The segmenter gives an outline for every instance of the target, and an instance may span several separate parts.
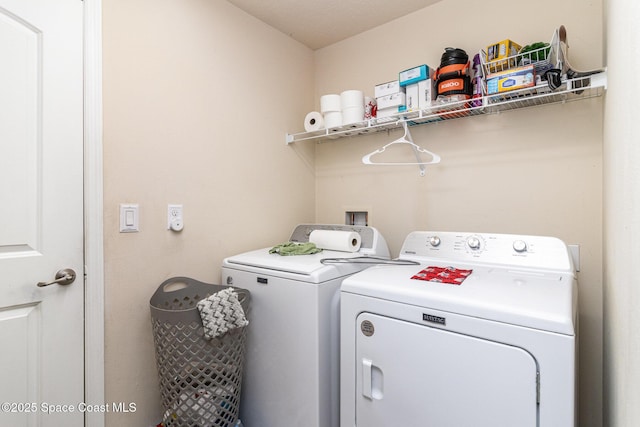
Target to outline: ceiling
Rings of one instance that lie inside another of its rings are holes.
[[[440,0],[403,0],[399,1],[379,0],[227,0],[232,4],[260,20],[286,34],[314,50],[327,46],[426,7]]]

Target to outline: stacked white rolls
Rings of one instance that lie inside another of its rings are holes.
[[[320,98],[321,112],[323,115],[326,128],[330,129],[331,128],[342,126],[343,120],[341,105],[341,99],[340,95],[334,94],[327,94],[329,95],[324,95]]]
[[[347,90],[342,92],[340,96],[342,116],[342,124],[347,125],[364,121],[365,106],[364,105],[364,95],[362,91],[358,90]]]
[[[360,123],[375,116],[375,99],[369,97],[365,97],[363,92],[359,90],[346,90],[338,94],[328,94],[320,96],[320,112],[313,111],[307,114],[305,118],[305,131],[310,132],[325,129],[331,129],[340,128],[347,125],[354,127],[358,127]]]

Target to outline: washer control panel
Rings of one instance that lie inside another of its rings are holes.
[[[479,237],[474,235],[469,237],[466,240],[467,246],[472,250],[479,250],[481,247],[481,241]]]
[[[565,243],[555,237],[499,234],[417,231],[409,234],[406,238],[400,253],[400,258],[420,261],[424,259],[440,259],[452,262],[456,261],[505,265],[509,266],[569,270],[573,270],[572,260],[568,249]]]

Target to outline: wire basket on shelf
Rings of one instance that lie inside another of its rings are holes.
[[[562,70],[562,57],[560,47],[560,40],[557,28],[553,33],[550,43],[536,43],[523,47],[516,54],[495,60],[488,60],[487,51],[480,50],[481,68],[483,75],[483,93],[489,105],[502,102],[544,94],[548,94],[551,90],[546,80],[548,70]],[[507,79],[513,75],[515,79],[521,78],[524,87],[510,90],[497,89],[495,85],[500,76]],[[521,76],[526,74],[526,78]]]
[[[496,60],[489,60],[486,50],[480,50],[480,56],[483,72],[485,77],[491,74],[529,65],[533,65],[537,74],[541,75],[548,70],[552,68],[562,68],[561,64],[560,43],[558,28],[553,33],[550,43],[537,43],[521,48],[517,54]]]

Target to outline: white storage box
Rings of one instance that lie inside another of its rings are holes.
[[[397,92],[389,95],[377,98],[378,111],[389,108],[396,107],[404,106],[406,102],[406,97],[405,93],[401,92]]]
[[[416,111],[426,109],[432,105],[434,89],[433,91],[433,81],[430,79],[426,79],[410,85],[406,86],[406,111]]]
[[[400,92],[404,92],[404,87],[401,87],[398,80],[392,81],[376,85],[374,89],[374,94],[375,98],[379,98]]]
[[[420,109],[419,100],[420,97],[418,84],[414,83],[406,86],[406,112],[417,111]]]
[[[430,107],[435,97],[434,92],[433,79],[428,79],[417,83],[419,95],[419,108],[422,110]]]
[[[390,107],[392,108],[379,109],[377,110],[377,114],[376,119],[381,119],[396,115],[400,112],[398,107]]]

